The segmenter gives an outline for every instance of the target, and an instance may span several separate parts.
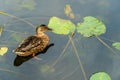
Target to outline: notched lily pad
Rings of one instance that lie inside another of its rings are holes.
[[[48,26],[49,28],[53,29],[53,32],[57,34],[63,34],[68,35],[66,34],[73,33],[75,30],[75,25],[69,20],[65,20],[57,17],[54,17],[50,18]]]
[[[93,74],[90,78],[90,80],[111,80],[110,76],[106,73],[104,72],[100,72]]]
[[[2,27],[0,25],[0,37],[2,33]]]
[[[84,37],[90,37],[96,35],[94,36],[98,36],[105,33],[106,32],[106,28],[103,22],[94,17],[90,16],[86,16],[88,17],[84,17],[84,21],[82,23],[78,23],[77,25],[77,29],[78,33],[82,34]]]
[[[120,50],[120,42],[116,42],[111,45],[116,48],[118,50]]]
[[[0,47],[0,55],[3,56],[6,52],[7,54],[8,48],[7,47]]]

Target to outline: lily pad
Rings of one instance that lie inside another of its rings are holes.
[[[75,25],[69,20],[65,20],[57,17],[54,17],[50,18],[48,26],[49,28],[53,29],[53,32],[57,34],[63,34],[68,35],[66,34],[73,33],[75,30]]]
[[[3,56],[8,50],[8,48],[6,47],[1,47],[0,50],[0,55]]]
[[[0,25],[0,37],[2,33],[2,27]]]
[[[84,37],[98,36],[105,33],[106,32],[106,28],[103,22],[96,18],[91,16],[86,16],[88,17],[84,17],[84,19],[83,23],[78,23],[77,28],[78,33],[82,34]]]
[[[111,80],[110,76],[106,73],[104,72],[100,72],[93,74],[90,78],[90,80]]]
[[[120,50],[120,42],[116,42],[111,45],[116,48],[118,50]]]

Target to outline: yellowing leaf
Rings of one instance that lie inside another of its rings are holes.
[[[2,27],[0,25],[0,37],[2,33]]]
[[[118,50],[120,50],[120,42],[116,42],[111,45],[116,48]]]
[[[104,72],[100,72],[93,74],[90,78],[90,80],[111,80],[110,76],[106,73]]]
[[[105,33],[106,32],[106,28],[103,22],[96,18],[91,16],[86,16],[88,17],[84,17],[84,21],[82,23],[78,23],[78,25],[77,29],[78,33],[82,34],[84,37],[90,37],[96,35],[94,36],[98,36]]]
[[[64,7],[64,11],[66,15],[72,19],[76,18],[75,17],[75,16],[72,10],[70,5],[68,4]]]
[[[66,34],[73,33],[75,30],[75,25],[69,20],[65,20],[57,17],[54,17],[50,18],[48,26],[49,28],[53,29],[53,32],[57,34],[63,34],[68,35]]]
[[[0,50],[0,55],[3,56],[8,50],[8,48],[6,47],[1,47]]]

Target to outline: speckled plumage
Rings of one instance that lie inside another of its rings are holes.
[[[47,31],[51,31],[52,30],[48,28],[44,25],[42,25],[36,28],[36,35],[32,36],[30,36],[24,40],[22,42],[19,46],[18,49],[17,47],[15,51],[14,51],[17,55],[21,56],[25,56],[34,55],[39,52],[41,52],[47,47],[49,43],[49,39],[48,35],[47,35],[43,32]]]

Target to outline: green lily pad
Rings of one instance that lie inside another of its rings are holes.
[[[118,50],[120,50],[120,42],[116,42],[111,45],[116,48]]]
[[[73,33],[75,30],[75,25],[69,20],[65,20],[57,17],[54,17],[50,18],[48,26],[49,28],[53,29],[53,32],[57,34],[63,34],[68,35],[66,34]]]
[[[100,72],[93,74],[90,78],[90,80],[111,80],[110,76],[106,73],[104,72]]]
[[[78,33],[82,34],[84,37],[98,36],[105,33],[106,32],[106,28],[103,22],[94,17],[90,16],[86,16],[88,17],[84,17],[84,21],[82,23],[78,23],[77,25],[77,29]]]
[[[0,37],[2,33],[2,27],[0,25]]]

